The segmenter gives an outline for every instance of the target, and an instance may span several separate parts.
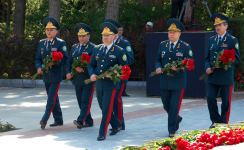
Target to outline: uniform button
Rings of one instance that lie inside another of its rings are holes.
[[[171,60],[171,58],[168,59]]]
[[[102,70],[99,71],[102,72]]]
[[[103,65],[100,66],[103,67]]]
[[[104,60],[101,61],[104,62]]]

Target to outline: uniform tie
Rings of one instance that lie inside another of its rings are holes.
[[[48,41],[48,50],[51,51],[51,49],[52,41]]]
[[[174,43],[171,43],[170,47],[170,51],[173,52],[174,48]]]
[[[107,50],[107,46],[106,45],[103,49],[103,55],[106,55]]]
[[[222,42],[222,38],[219,36],[218,40],[218,44],[220,44]]]

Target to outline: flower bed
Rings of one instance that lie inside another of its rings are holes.
[[[212,149],[215,147],[226,145],[233,145],[237,144],[242,143],[244,142],[244,123],[238,123],[240,124],[229,125],[221,124],[217,124],[216,128],[214,128],[206,130],[199,130],[189,131],[183,132],[174,138],[167,138],[159,140],[148,142],[141,146],[130,146],[122,148],[122,150],[207,150]]]

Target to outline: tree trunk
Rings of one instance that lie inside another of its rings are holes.
[[[60,15],[61,1],[59,0],[49,0],[49,11],[48,9],[49,16],[53,17],[59,21],[60,21]]]
[[[12,4],[11,0],[8,0],[7,3],[7,8],[6,21],[6,33],[9,34],[10,30],[10,20],[11,12]]]
[[[186,4],[186,9],[185,10],[183,22],[186,24],[189,24],[187,25],[191,24],[192,20],[193,5],[193,1],[192,0],[188,0]]]
[[[107,3],[106,10],[106,14],[105,18],[107,19],[111,19],[118,20],[119,10],[119,0],[108,0]]]
[[[16,42],[20,44],[22,43],[24,36],[25,20],[25,14],[26,4],[26,0],[15,0],[15,4],[14,19],[14,35],[17,41]]]

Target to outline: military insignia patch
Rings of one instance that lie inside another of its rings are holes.
[[[110,56],[108,57],[113,59],[117,57],[114,55],[108,55]]]
[[[239,44],[237,42],[235,45],[235,48],[239,50]]]
[[[179,52],[177,52],[176,55],[178,57],[182,57],[183,55],[183,53]]]
[[[163,58],[165,54],[165,51],[162,51],[161,56],[161,58]]]
[[[126,49],[129,53],[130,52],[132,51],[131,46],[127,46]]]
[[[189,50],[189,56],[193,56],[193,54],[192,50]]]
[[[52,48],[51,51],[57,51],[57,48]]]
[[[127,56],[124,54],[122,57],[123,61],[127,61]]]
[[[63,46],[62,49],[63,51],[67,51],[67,47],[65,46]]]
[[[223,44],[222,47],[227,48],[228,46],[228,44]]]

